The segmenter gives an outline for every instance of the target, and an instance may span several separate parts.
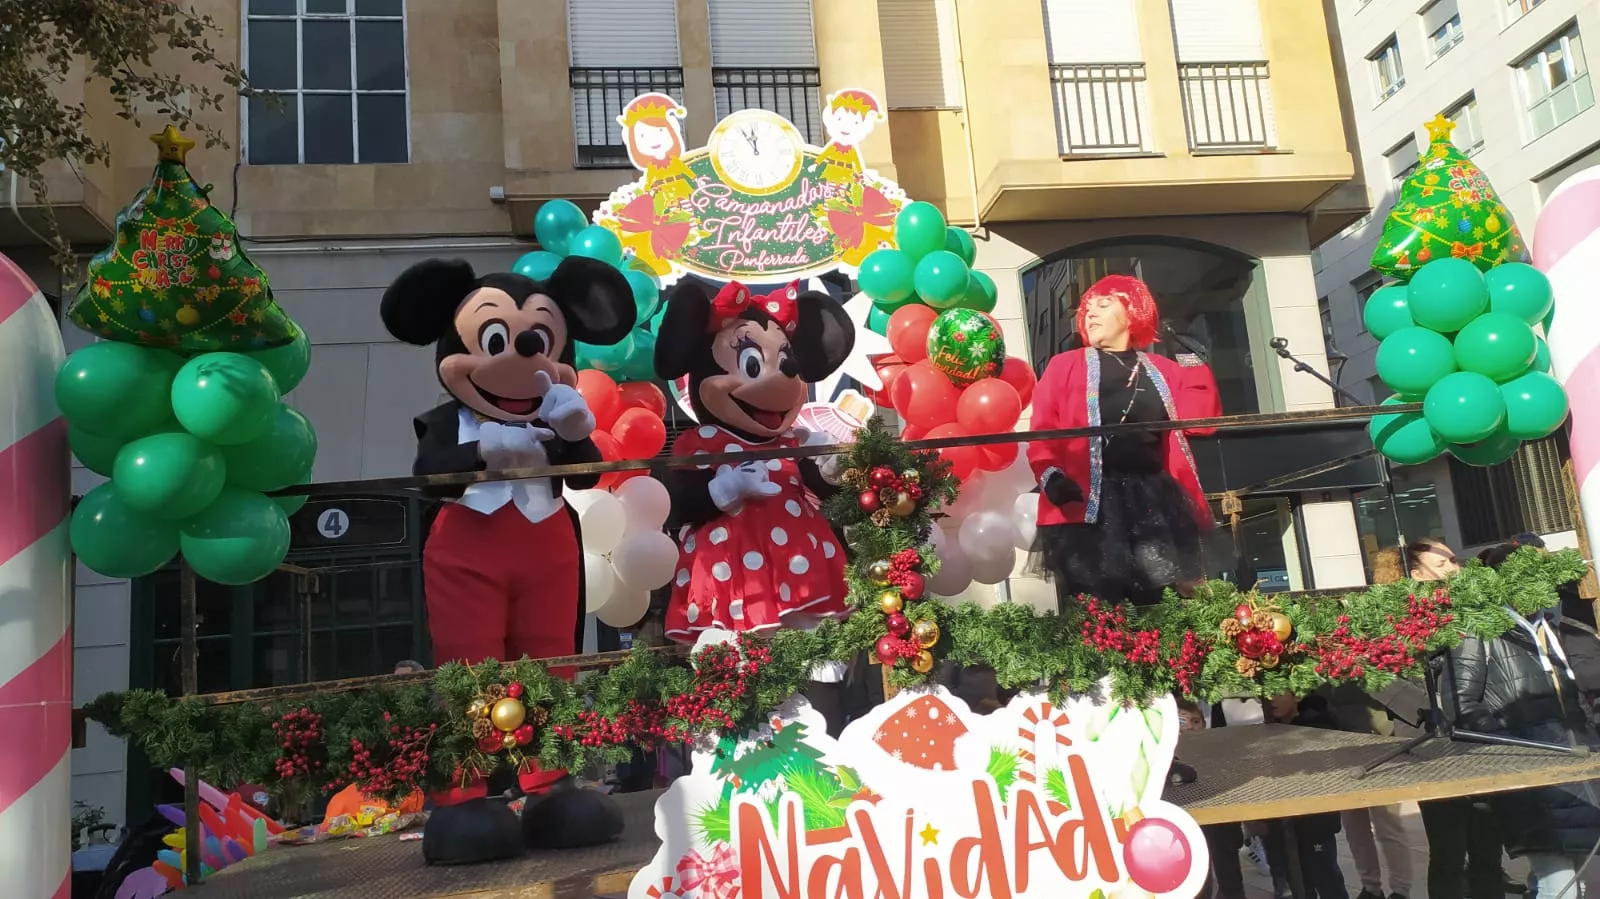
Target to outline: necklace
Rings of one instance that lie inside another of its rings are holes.
[[[1120,414],[1117,423],[1126,423],[1137,400],[1139,395],[1143,389],[1143,384],[1140,376],[1143,363],[1136,354],[1131,361],[1126,360],[1114,352],[1102,350],[1101,355],[1111,358],[1128,371],[1128,378],[1124,386],[1130,390],[1127,402]]]

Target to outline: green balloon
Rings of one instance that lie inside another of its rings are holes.
[[[107,477],[111,477],[117,453],[127,442],[121,438],[106,437],[89,432],[69,423],[67,432],[69,445],[74,456],[84,467],[97,474]]]
[[[170,388],[181,361],[173,354],[125,343],[107,341],[91,344],[70,355],[56,375],[55,394],[57,405],[70,423],[86,431],[125,440],[147,434],[171,417]]]
[[[223,458],[218,449],[187,433],[179,431],[152,435],[130,442],[118,452],[114,466],[112,480],[122,501],[135,510],[167,521],[180,521],[198,513],[212,503],[223,488],[227,473]]]
[[[1428,425],[1424,415],[1417,413],[1376,415],[1370,420],[1368,430],[1375,447],[1387,458],[1401,465],[1423,464],[1439,456],[1446,449],[1446,442]],[[1407,402],[1399,397],[1390,397],[1381,405],[1395,405]]]
[[[1472,444],[1457,444],[1449,447],[1450,454],[1462,462],[1477,467],[1487,467],[1499,464],[1510,459],[1521,445],[1521,441],[1507,432],[1502,428],[1490,437]]]
[[[292,516],[305,506],[309,499],[308,495],[302,494],[298,495],[292,495],[272,497],[272,501],[282,508],[287,516]],[[298,481],[295,485],[310,483],[312,476],[308,473]]]
[[[943,248],[958,255],[969,266],[974,263],[977,249],[971,235],[965,229],[949,225],[946,230],[946,236]]]
[[[582,256],[605,262],[615,267],[620,267],[622,256],[622,249],[619,238],[607,228],[599,225],[591,225],[577,232],[570,240],[568,256]]]
[[[70,542],[80,561],[93,571],[110,578],[133,578],[148,575],[165,565],[180,550],[179,532],[175,526],[139,512],[123,502],[112,483],[97,486],[84,496],[72,513],[69,528]]]
[[[928,357],[932,364],[960,387],[984,378],[995,377],[1003,366],[1006,358],[1004,337],[997,322],[986,314],[967,309],[950,309],[939,314],[930,327],[928,339]]]
[[[1454,443],[1471,443],[1486,439],[1506,422],[1506,405],[1494,380],[1475,372],[1456,372],[1445,376],[1430,388],[1424,401],[1424,415],[1430,427],[1447,441]]]
[[[867,322],[868,329],[879,335],[886,336],[891,314],[875,306],[869,311]]]
[[[1425,328],[1413,326],[1401,329],[1384,338],[1378,349],[1376,357],[1376,369],[1379,376],[1390,389],[1402,394],[1417,395],[1425,394],[1435,382],[1456,370],[1453,349],[1448,339]]]
[[[661,294],[659,281],[649,273],[630,268],[622,273],[631,286],[636,307],[636,322],[642,324],[654,314],[660,301]]]
[[[897,215],[894,227],[894,235],[897,247],[915,261],[919,261],[930,253],[945,249],[947,226],[944,218],[937,208],[930,203],[918,201],[907,205]]]
[[[311,347],[304,328],[294,325],[294,339],[288,344],[274,348],[250,353],[249,356],[259,362],[271,373],[280,393],[287,394],[301,382],[310,368]]]
[[[180,534],[180,546],[185,560],[199,577],[219,584],[240,585],[251,583],[269,575],[285,557],[290,543],[290,530],[285,510],[277,502],[257,492],[227,486],[209,507],[183,525]]]
[[[304,415],[289,406],[280,403],[266,432],[250,443],[222,448],[222,456],[226,463],[226,480],[229,485],[249,490],[269,492],[302,482],[312,467],[317,449],[317,439],[314,429]]]
[[[1417,325],[1442,333],[1457,331],[1488,308],[1489,294],[1482,275],[1472,263],[1463,259],[1445,258],[1429,262],[1416,272],[1408,285],[1408,303],[1411,316]]]
[[[1506,410],[1506,430],[1512,437],[1523,440],[1534,440],[1547,436],[1560,428],[1566,420],[1569,410],[1569,400],[1561,385],[1549,373],[1529,372],[1500,386],[1500,390]]]
[[[619,383],[633,381],[645,381],[654,379],[654,356],[657,339],[656,334],[636,328],[629,337],[631,350],[615,369],[608,373]]]
[[[513,273],[538,281],[543,281],[549,278],[563,259],[563,257],[551,252],[543,250],[537,250],[525,254],[518,258],[512,267]]]
[[[1553,295],[1550,283],[1545,275],[1537,269],[1525,263],[1508,262],[1491,268],[1484,275],[1485,285],[1490,297],[1489,307],[1492,311],[1511,314],[1531,326],[1540,323],[1553,310]]]
[[[1552,328],[1556,313],[1556,309],[1553,304],[1550,310],[1543,319],[1541,323],[1544,334],[1548,337],[1552,332]]]
[[[586,369],[593,369],[612,374],[619,371],[625,366],[630,355],[634,353],[634,343],[639,332],[635,330],[627,335],[617,344],[610,346],[603,346],[576,342],[576,367],[581,370]]]
[[[915,267],[914,282],[917,293],[926,304],[936,309],[951,309],[966,297],[969,269],[959,256],[946,250],[935,250],[922,257]]]
[[[572,238],[588,224],[588,220],[579,207],[569,201],[563,199],[549,201],[540,206],[535,216],[534,229],[536,238],[543,249],[558,257],[568,254]]]
[[[1454,352],[1457,365],[1460,370],[1480,373],[1496,381],[1504,381],[1516,377],[1528,369],[1536,354],[1537,349],[1536,338],[1530,326],[1520,318],[1504,312],[1488,312],[1479,316],[1462,328],[1454,340]]]
[[[1408,287],[1403,284],[1392,284],[1379,289],[1369,297],[1363,311],[1364,324],[1374,338],[1381,341],[1396,331],[1414,325],[1408,306]]]
[[[965,308],[980,312],[992,312],[997,304],[997,286],[991,276],[981,271],[969,270],[969,278],[966,293],[961,305]]]
[[[1551,353],[1547,342],[1541,337],[1536,337],[1536,346],[1534,359],[1531,365],[1531,370],[1539,372],[1549,372],[1552,365]]]
[[[270,426],[280,399],[280,392],[269,371],[256,360],[237,353],[215,352],[197,356],[184,365],[173,382],[171,396],[172,409],[185,429],[201,440],[223,446],[247,443],[260,437]]]
[[[880,249],[872,252],[863,260],[856,277],[861,290],[874,300],[875,304],[889,311],[915,301],[914,274],[915,264],[909,255],[897,249]]]

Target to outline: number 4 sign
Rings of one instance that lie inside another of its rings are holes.
[[[341,538],[349,531],[349,521],[347,513],[343,509],[331,508],[322,512],[317,519],[317,529],[320,535],[333,541]]]

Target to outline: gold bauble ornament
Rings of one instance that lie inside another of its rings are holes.
[[[890,589],[881,592],[878,596],[879,607],[883,614],[888,615],[901,611],[904,603],[900,594],[897,590]]]
[[[920,482],[920,473],[914,469],[908,469],[900,473],[900,477],[904,482],[915,484]]]
[[[919,645],[925,648],[933,647],[939,640],[941,635],[939,627],[935,621],[924,619],[916,622],[913,626],[911,636]]]
[[[887,507],[892,515],[899,518],[907,518],[914,514],[917,508],[917,503],[907,493],[899,493],[894,502]]]
[[[867,569],[868,579],[876,584],[886,584],[891,570],[890,562],[881,559],[870,563]]]
[[[926,674],[930,672],[934,665],[934,660],[932,654],[926,650],[920,650],[912,661],[912,667],[915,672],[921,674]]]
[[[506,749],[512,749],[518,744],[514,734],[509,732],[504,734],[501,741],[501,745]]]
[[[1270,616],[1271,620],[1271,631],[1280,642],[1289,640],[1293,629],[1292,621],[1284,614],[1280,612],[1271,612]]]
[[[526,706],[519,700],[507,697],[496,702],[491,712],[491,720],[497,729],[504,732],[513,731],[524,723],[527,713]]]
[[[489,704],[484,700],[480,698],[472,701],[469,705],[467,712],[468,716],[475,718],[487,716],[489,709]]]

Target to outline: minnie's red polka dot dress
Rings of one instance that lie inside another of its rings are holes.
[[[795,460],[767,460],[768,478],[782,489],[772,497],[747,497],[740,508],[697,526],[685,527],[680,534],[680,558],[665,623],[668,638],[691,643],[707,628],[762,632],[785,626],[811,626],[817,618],[847,616],[844,550],[804,485]],[[681,434],[674,444],[673,456],[797,447],[801,440],[792,431],[773,441],[754,445],[718,427],[707,425]],[[802,616],[801,620],[783,621],[790,616]]]

